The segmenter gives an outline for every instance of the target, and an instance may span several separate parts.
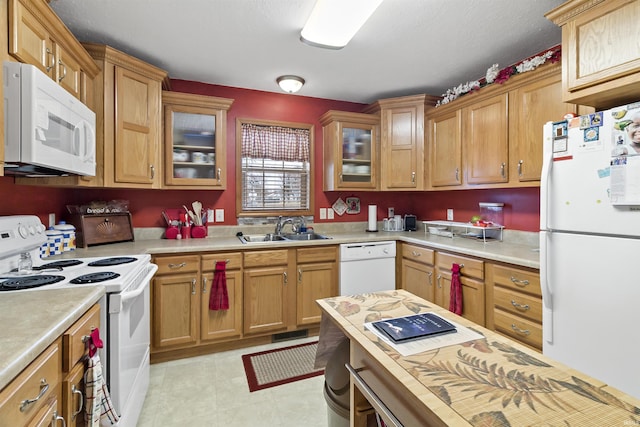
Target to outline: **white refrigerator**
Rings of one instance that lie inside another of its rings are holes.
[[[633,396],[640,399],[640,103],[548,124],[544,127],[544,159],[541,182],[540,274],[543,297],[543,353],[548,356]]]

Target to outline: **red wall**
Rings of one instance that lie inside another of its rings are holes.
[[[362,104],[220,86],[188,81],[172,80],[172,90],[235,99],[228,113],[227,140],[227,158],[228,181],[227,190],[184,190],[60,189],[15,185],[11,177],[0,177],[0,198],[6,202],[0,204],[0,215],[29,214],[39,215],[44,223],[48,225],[48,213],[55,213],[58,218],[65,218],[67,204],[81,204],[96,200],[128,199],[134,227],[156,227],[164,225],[159,212],[166,208],[178,208],[184,204],[189,206],[193,200],[200,200],[204,207],[221,208],[225,210],[225,225],[235,225],[235,132],[236,118],[246,118],[308,123],[315,125],[315,221],[320,222],[318,214],[320,207],[329,207],[340,197],[359,196],[361,203],[361,214],[336,216],[335,222],[367,221],[367,205],[375,203],[378,207],[378,220],[386,216],[388,207],[394,207],[396,214],[412,213],[417,215],[419,220],[430,219],[446,219],[446,208],[454,208],[454,220],[465,221],[478,212],[478,202],[505,202],[505,226],[512,229],[535,231],[539,230],[539,190],[535,188],[502,190],[469,190],[434,192],[322,192],[322,128],[317,119],[328,110],[361,111]]]

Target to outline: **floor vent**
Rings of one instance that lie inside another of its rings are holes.
[[[296,331],[288,332],[277,334],[272,335],[272,341],[273,343],[302,338],[308,337],[308,330],[300,330]]]

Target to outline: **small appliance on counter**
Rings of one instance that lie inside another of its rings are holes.
[[[408,214],[404,216],[404,230],[407,231],[416,231],[417,229],[417,219],[416,215]]]

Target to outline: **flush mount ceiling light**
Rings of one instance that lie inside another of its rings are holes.
[[[277,82],[282,90],[288,93],[295,93],[301,89],[305,82],[303,78],[297,76],[291,75],[285,75],[277,78]]]
[[[347,44],[382,2],[384,0],[317,0],[310,16],[301,32],[301,41],[309,45],[331,49],[341,49]]]

